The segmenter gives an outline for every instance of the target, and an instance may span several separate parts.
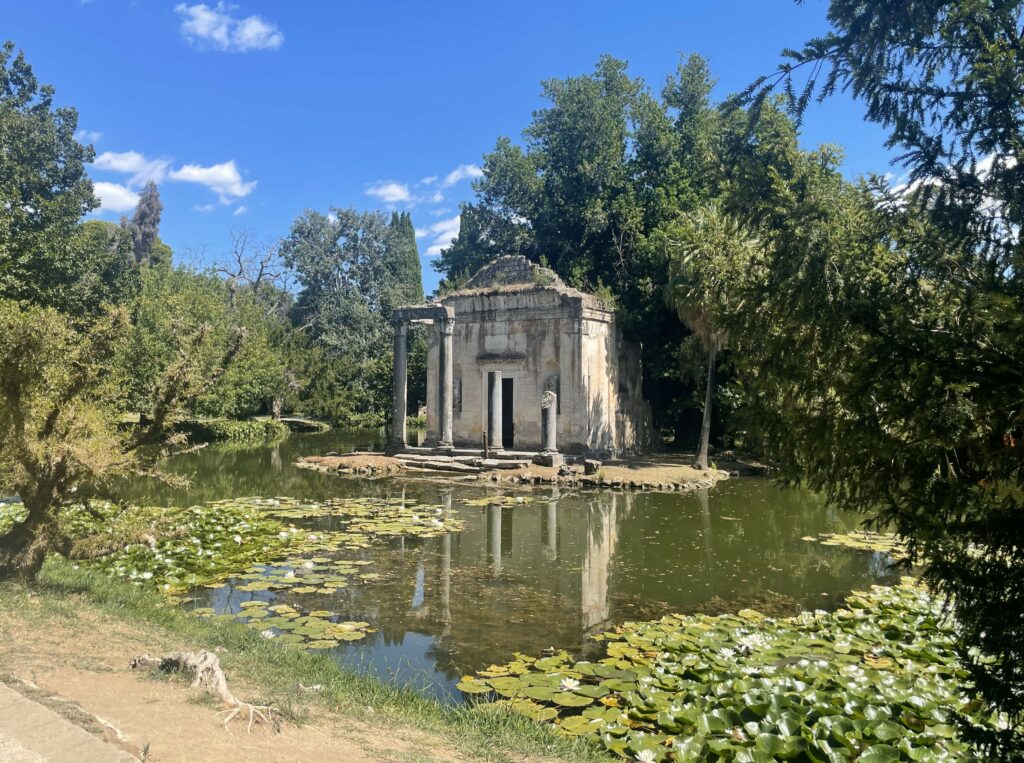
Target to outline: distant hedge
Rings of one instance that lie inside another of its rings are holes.
[[[243,420],[211,419],[209,420],[190,420],[179,423],[176,429],[188,435],[193,442],[213,442],[272,441],[283,439],[289,435],[289,429],[284,423],[271,419],[255,419]]]

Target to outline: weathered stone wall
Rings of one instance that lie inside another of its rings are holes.
[[[496,372],[513,381],[514,449],[539,450],[542,445],[540,396],[549,390],[559,395],[556,423],[558,449],[565,452],[616,454],[648,445],[649,411],[640,394],[639,357],[634,348],[624,344],[613,322],[613,314],[600,299],[565,286],[550,270],[538,267],[521,256],[501,257],[477,273],[464,289],[445,296],[440,303],[454,311],[453,352],[454,402],[452,435],[455,445],[481,447],[487,424],[487,373]],[[437,384],[440,332],[435,324],[428,333],[427,437],[437,441],[440,414]]]

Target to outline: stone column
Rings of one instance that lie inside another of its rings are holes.
[[[396,449],[403,449],[407,446],[406,429],[407,401],[407,324],[403,322],[396,322],[394,326],[393,390],[392,446]]]
[[[557,395],[551,391],[546,391],[541,396],[541,410],[542,452],[547,453],[557,452],[556,441],[557,419]]]
[[[489,399],[487,428],[489,448],[496,450],[501,450],[503,437],[502,426],[502,383],[500,371],[491,371],[487,373],[488,400]]]
[[[453,447],[453,336],[454,320],[450,318],[441,319],[440,326],[439,365],[440,384],[439,391],[440,413],[439,446],[444,447]]]

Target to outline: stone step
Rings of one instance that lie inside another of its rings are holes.
[[[522,459],[500,459],[492,458],[490,459],[476,459],[476,465],[486,469],[501,469],[508,470],[524,468],[530,465],[533,461]]]
[[[415,453],[400,453],[395,456],[396,460],[407,462],[424,462],[428,461],[439,462],[452,462],[455,460],[452,456]]]
[[[402,461],[418,469],[459,473],[473,474],[481,472],[480,467],[460,463],[450,460],[445,461],[439,460],[413,459],[404,460]]]

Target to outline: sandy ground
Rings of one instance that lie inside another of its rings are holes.
[[[142,653],[159,654],[184,648],[154,628],[130,625],[84,607],[76,607],[73,618],[20,612],[4,612],[0,627],[0,676],[10,687],[58,712],[128,753],[154,763],[210,761],[246,761],[250,763],[274,763],[286,761],[464,761],[442,742],[416,730],[391,727],[383,729],[321,710],[302,726],[281,723],[279,733],[266,726],[254,726],[250,734],[238,719],[226,730],[215,705],[196,695],[181,680],[149,677],[129,670],[129,659]],[[241,698],[258,699],[244,683],[229,675],[230,688]]]

